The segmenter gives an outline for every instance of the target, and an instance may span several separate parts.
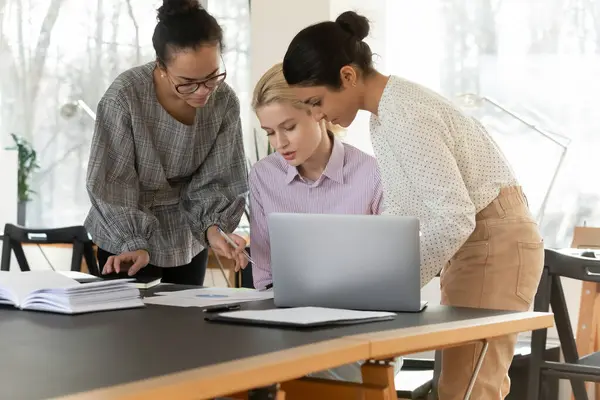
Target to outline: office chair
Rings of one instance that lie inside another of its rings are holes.
[[[554,315],[555,323],[564,357],[564,362],[556,362],[544,361],[542,355],[546,343],[547,329],[534,331],[532,335],[532,350],[528,386],[528,399],[533,400],[544,399],[540,392],[541,381],[543,377],[550,376],[570,380],[575,400],[588,400],[585,382],[600,382],[600,351],[581,357],[579,356],[570,320],[564,293],[560,277],[566,277],[586,282],[600,282],[600,259],[594,259],[594,252],[584,253],[580,256],[574,256],[547,249],[545,253],[545,264],[539,288],[534,303],[534,311],[548,312],[551,305]]]
[[[90,274],[99,276],[99,271],[91,239],[90,239],[86,230],[83,226],[73,226],[61,228],[45,229],[32,229],[12,224],[6,224],[4,228],[4,233],[2,251],[2,256],[0,262],[0,270],[9,272],[11,259],[11,250],[13,250],[21,271],[31,271],[24,253],[22,243],[45,244],[73,244],[73,253],[71,263],[71,271],[81,271],[81,266],[82,260],[84,257]]]

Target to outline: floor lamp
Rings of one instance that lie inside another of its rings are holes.
[[[542,226],[542,222],[544,218],[546,206],[555,183],[556,179],[564,161],[571,139],[559,134],[549,132],[528,121],[516,113],[507,108],[501,104],[487,97],[471,93],[466,93],[458,95],[461,105],[467,108],[478,108],[482,106],[484,102],[489,103],[530,128],[548,140],[562,148],[560,158],[552,177],[550,184],[546,192],[537,216],[538,225]]]
[[[74,101],[64,104],[60,109],[60,113],[63,117],[68,119],[72,117],[76,114],[79,109],[83,110],[92,120],[96,121],[96,114],[83,100],[79,99],[79,100]]]

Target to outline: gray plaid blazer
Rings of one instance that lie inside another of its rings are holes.
[[[181,123],[171,116],[158,102],[153,83],[153,70],[156,63],[152,62],[124,72],[114,81],[99,102],[87,173],[87,189],[91,202],[91,208],[85,222],[85,226],[96,244],[104,250],[115,254],[142,249],[148,250],[151,264],[163,267],[172,267],[186,264],[205,247],[205,232],[210,225],[218,225],[227,232],[231,232],[237,227],[244,209],[248,188],[246,159],[244,153],[239,101],[233,90],[225,83],[221,84],[204,107],[197,110],[194,124],[190,126]]]

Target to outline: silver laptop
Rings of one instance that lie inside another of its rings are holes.
[[[272,213],[268,218],[271,253],[271,264],[275,306],[281,307],[316,306],[348,309],[402,312],[420,312],[427,304],[420,299],[420,251],[419,222],[416,217],[408,217],[373,215],[347,215]]]

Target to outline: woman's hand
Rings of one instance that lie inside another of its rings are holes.
[[[245,248],[247,244],[245,239],[238,235],[234,234],[230,234],[226,235],[237,245],[237,250],[230,244],[227,241],[219,232],[219,228],[216,226],[210,226],[207,231],[206,236],[210,246],[217,255],[225,257],[234,261],[234,268],[236,272],[240,269],[244,269],[248,265],[248,260],[242,252]]]
[[[126,252],[116,256],[110,256],[104,266],[102,272],[102,274],[118,273],[122,271],[127,271],[128,275],[131,276],[135,275],[140,269],[148,265],[149,261],[149,253],[145,250],[138,250],[136,251]]]

